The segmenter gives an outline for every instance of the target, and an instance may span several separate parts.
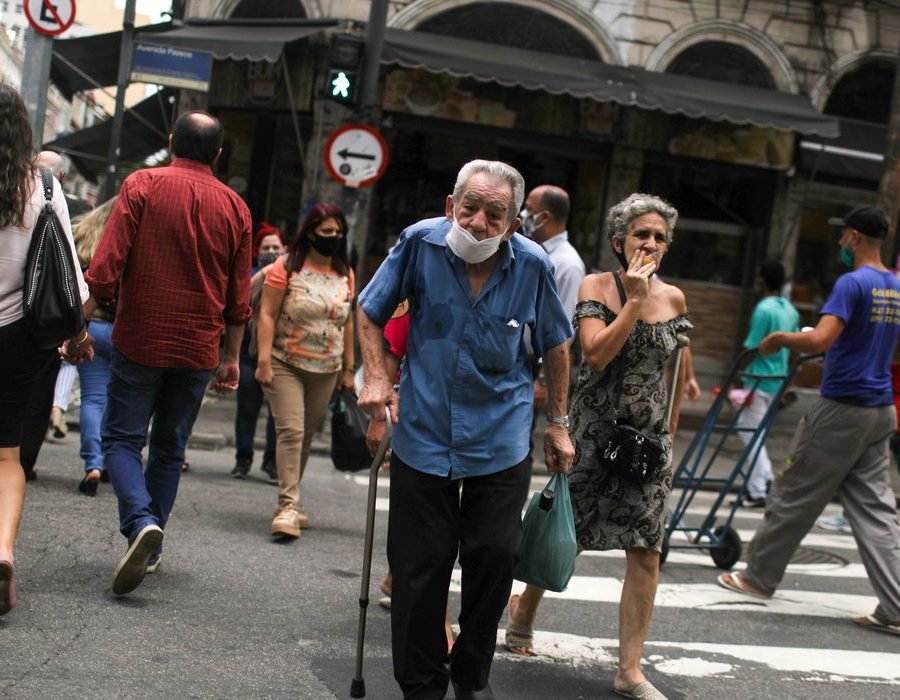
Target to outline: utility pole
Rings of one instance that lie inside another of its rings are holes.
[[[132,60],[134,27],[136,7],[136,0],[126,0],[123,23],[117,83],[116,97],[108,155],[108,162],[103,201],[108,200],[116,194],[117,186],[117,175],[124,114],[124,108],[125,94],[129,81]]]
[[[383,47],[388,6],[388,0],[372,0],[366,32],[365,59],[362,85],[360,98],[362,105],[367,112],[367,116],[371,116],[375,107],[381,56]]]
[[[47,107],[47,95],[52,57],[53,39],[36,31],[33,26],[28,26],[25,31],[25,54],[23,66],[21,88],[21,95],[30,116],[34,146],[38,150],[43,142],[44,126]]]
[[[892,269],[898,264],[897,238],[898,218],[900,218],[900,49],[895,62],[895,72],[883,172],[880,182],[878,197],[878,204],[887,215],[889,226],[887,242],[884,248],[884,254],[888,256],[887,266]]]

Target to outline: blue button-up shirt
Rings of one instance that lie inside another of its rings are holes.
[[[524,328],[529,325],[537,354],[567,342],[573,330],[558,296],[550,260],[541,247],[517,233],[500,247],[500,259],[477,298],[473,301],[464,262],[445,244],[450,222],[443,217],[420,221],[404,231],[400,239],[358,299],[364,311],[376,324],[384,326],[400,301],[408,298],[412,315],[407,350],[400,381],[400,418],[391,443],[399,458],[418,471],[455,479],[492,474],[520,463],[528,454],[534,389],[522,337]]]

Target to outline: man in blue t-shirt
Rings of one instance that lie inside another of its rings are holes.
[[[897,423],[893,402],[890,367],[900,331],[900,283],[882,263],[879,251],[889,229],[885,215],[876,207],[860,206],[830,223],[840,227],[840,259],[854,270],[840,277],[822,309],[820,320],[814,330],[804,333],[775,332],[760,343],[761,353],[772,353],[784,348],[803,353],[826,353],[820,397],[799,423],[791,454],[783,470],[776,475],[763,520],[750,545],[747,568],[743,573],[725,573],[718,576],[720,585],[734,591],[759,598],[770,598],[780,583],[789,560],[829,500],[838,492],[857,543],[859,554],[879,602],[873,614],[853,619],[859,625],[900,635],[900,536],[895,499],[889,479],[889,441],[896,431]]]
[[[760,264],[758,275],[758,283],[762,297],[754,309],[744,347],[748,349],[757,348],[765,337],[776,331],[799,331],[799,313],[790,302],[779,294],[785,280],[785,271],[781,262],[769,259]],[[774,395],[781,386],[782,380],[776,379],[757,380],[748,375],[775,377],[787,376],[790,352],[786,347],[773,354],[757,354],[745,369],[744,381],[751,387],[756,386],[749,403],[745,405],[736,422],[739,428],[756,431],[768,412]],[[746,507],[760,508],[765,506],[768,487],[773,478],[771,463],[764,443],[756,455],[754,467],[746,486],[746,494],[741,504]],[[738,436],[746,443],[750,440],[751,432],[739,432]]]

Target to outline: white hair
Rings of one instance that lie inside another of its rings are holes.
[[[677,209],[663,199],[653,195],[641,193],[633,193],[623,200],[611,207],[607,215],[606,224],[607,234],[610,239],[615,238],[623,242],[633,220],[648,213],[657,213],[665,220],[667,227],[666,242],[671,244],[673,231],[679,216]]]
[[[525,194],[525,186],[524,179],[517,169],[504,162],[476,159],[465,164],[458,173],[452,196],[454,203],[459,201],[469,180],[473,175],[483,172],[507,182],[510,186],[513,194],[508,221],[512,221],[521,209]]]

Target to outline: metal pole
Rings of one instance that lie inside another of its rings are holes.
[[[384,40],[386,20],[388,8],[388,0],[372,0],[367,27],[365,50],[365,62],[360,96],[362,105],[369,113],[375,107],[380,63]]]
[[[39,150],[44,141],[43,137],[45,118],[47,107],[47,96],[52,53],[53,39],[38,32],[33,27],[27,26],[25,37],[25,54],[22,74],[21,95],[30,116],[35,149]]]
[[[104,187],[103,201],[110,199],[116,194],[118,165],[124,115],[124,106],[125,94],[129,81],[132,58],[136,0],[126,0],[123,23],[115,106],[108,155],[108,161],[106,181]]]

